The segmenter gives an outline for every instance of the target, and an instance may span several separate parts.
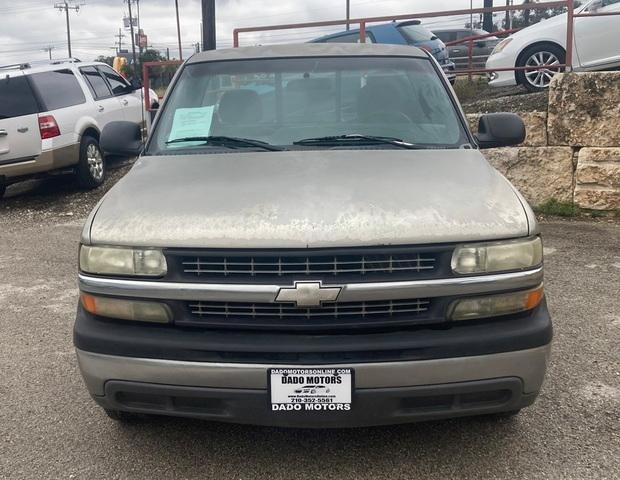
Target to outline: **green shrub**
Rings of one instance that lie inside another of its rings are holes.
[[[577,216],[581,213],[581,209],[578,206],[571,202],[562,202],[552,198],[540,205],[535,208],[536,212],[541,214],[558,216],[565,217],[572,217]]]

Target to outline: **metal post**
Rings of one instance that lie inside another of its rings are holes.
[[[215,10],[215,0],[202,0],[202,42],[204,50],[214,50],[216,47],[216,33]]]
[[[574,21],[574,0],[567,0],[567,30],[566,51],[566,55],[565,64],[567,65],[565,69],[567,71],[572,71],[573,59],[573,43]]]
[[[350,20],[350,0],[346,0],[346,21],[347,19],[346,29],[347,31],[350,30],[350,23],[347,21]]]
[[[181,39],[180,24],[179,15],[178,0],[175,0],[176,19],[177,29],[178,44],[179,54],[179,60],[183,60],[182,49]]]
[[[235,48],[239,47],[239,33],[237,29],[234,29],[233,32],[233,47]]]
[[[360,23],[360,43],[365,43],[366,41],[366,22],[362,21]]]
[[[150,111],[150,90],[149,86],[148,65],[143,63],[142,68],[142,77],[143,75],[142,83],[144,91],[144,108],[148,111]]]
[[[473,67],[473,39],[468,40],[468,68],[470,71]],[[468,79],[471,83],[472,79],[472,75],[470,72],[468,75]]]

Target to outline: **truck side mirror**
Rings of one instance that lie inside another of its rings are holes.
[[[482,115],[479,119],[478,134],[475,136],[479,146],[479,148],[483,149],[517,145],[521,143],[525,140],[526,133],[525,126],[522,120],[519,116],[512,113],[493,113]]]
[[[131,156],[138,156],[142,151],[143,147],[141,127],[136,123],[125,121],[114,121],[107,124],[102,131],[100,138],[100,147],[106,155]]]

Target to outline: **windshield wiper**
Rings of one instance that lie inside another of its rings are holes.
[[[236,137],[224,136],[188,136],[167,141],[166,144],[170,144],[186,142],[202,142],[216,146],[220,146],[233,148],[238,147],[255,147],[270,151],[283,151],[284,149],[259,140]]]
[[[406,149],[423,149],[426,147],[406,142],[401,139],[393,137],[358,134],[345,134],[343,135],[319,137],[303,139],[293,142],[294,145],[338,145],[355,142],[359,142],[367,144],[387,144]]]

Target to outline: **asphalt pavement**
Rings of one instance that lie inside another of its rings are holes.
[[[547,220],[542,224],[546,253],[546,291],[555,326],[553,355],[544,388],[538,402],[511,420],[473,418],[388,427],[342,430],[293,430],[221,424],[190,420],[163,418],[126,426],[111,421],[90,399],[80,377],[72,346],[71,332],[77,300],[76,265],[79,235],[85,213],[97,200],[59,181],[64,199],[58,200],[58,186],[0,200],[0,478],[107,479],[116,478],[319,479],[458,479],[515,478],[619,479],[620,471],[620,224],[604,222]]]

